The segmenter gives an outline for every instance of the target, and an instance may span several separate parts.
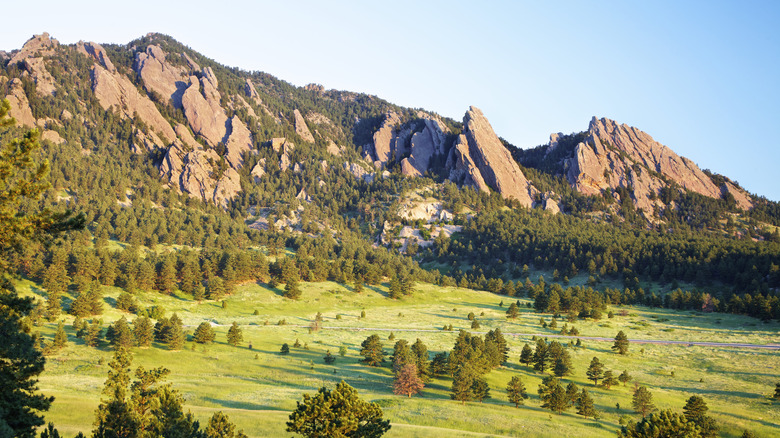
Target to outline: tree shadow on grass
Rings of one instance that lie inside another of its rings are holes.
[[[237,409],[254,410],[261,410],[282,411],[286,411],[280,408],[272,406],[264,405],[248,402],[228,400],[221,399],[210,397],[201,398],[203,401],[216,404],[225,408]]]

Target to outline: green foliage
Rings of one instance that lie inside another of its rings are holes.
[[[709,409],[706,403],[702,397],[694,395],[689,398],[683,408],[684,415],[688,422],[695,424],[700,430],[701,438],[710,438],[717,437],[719,428],[714,419],[706,414]]]
[[[303,401],[297,402],[297,407],[290,415],[286,431],[300,434],[306,437],[329,437],[338,438],[355,437],[378,438],[385,434],[390,428],[389,420],[382,420],[383,413],[380,407],[375,403],[368,403],[359,398],[356,390],[342,380],[333,391],[323,387],[313,396],[304,393]]]
[[[670,410],[665,410],[656,414],[652,414],[648,417],[644,417],[642,421],[624,426],[618,433],[618,438],[643,438],[666,437],[695,438],[701,437],[700,431],[698,427],[683,416]]]
[[[577,414],[587,417],[594,417],[594,418],[598,415],[596,410],[594,404],[593,400],[585,388],[583,388],[579,396],[577,397],[575,405],[576,405]]]
[[[203,344],[207,344],[213,342],[216,335],[210,323],[206,322],[202,322],[196,329],[193,335],[193,341],[197,343]]]
[[[597,357],[593,357],[586,372],[588,379],[594,381],[594,386],[598,384],[598,380],[602,379],[604,375],[604,368],[602,364]]]
[[[546,376],[543,379],[538,389],[538,393],[542,402],[542,407],[550,410],[559,414],[561,413],[569,407],[570,401],[569,397],[566,393],[565,389],[560,385],[560,381],[554,376]]]
[[[54,339],[53,344],[55,348],[60,349],[65,347],[68,343],[67,335],[65,331],[64,324],[61,320],[58,324],[56,333]]]
[[[634,392],[632,399],[632,405],[635,411],[640,414],[645,418],[648,414],[656,409],[653,403],[653,399],[652,395],[645,386],[638,386]]]
[[[615,338],[615,342],[611,348],[619,354],[624,355],[628,353],[629,341],[625,333],[621,329],[618,333]]]
[[[288,344],[287,343],[283,343],[280,350],[280,354],[285,355],[289,354],[290,350],[290,348]]]
[[[243,334],[241,329],[236,322],[233,322],[231,326],[228,331],[227,338],[228,344],[236,346],[243,342]]]
[[[364,359],[360,361],[370,366],[380,366],[384,361],[385,354],[383,350],[383,345],[378,335],[375,334],[370,336],[361,343],[361,349],[360,354]]]
[[[525,386],[520,377],[516,376],[513,376],[507,385],[506,389],[507,393],[508,400],[512,403],[514,403],[516,407],[523,403],[524,400],[528,398]]]

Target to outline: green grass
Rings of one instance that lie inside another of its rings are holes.
[[[722,436],[739,436],[746,427],[761,436],[778,435],[778,407],[766,398],[780,379],[778,352],[747,349],[632,344],[627,357],[612,353],[609,342],[584,341],[582,348],[571,348],[575,374],[563,380],[587,387],[602,415],[599,420],[583,419],[571,409],[561,416],[542,409],[536,390],[543,376],[518,364],[519,351],[533,334],[556,334],[564,324],[559,320],[557,330],[541,329],[539,316],[550,322],[550,315],[540,315],[523,306],[520,318],[508,322],[504,312],[513,299],[475,291],[421,284],[414,296],[396,301],[386,299],[386,287],[368,287],[360,296],[340,284],[325,282],[303,284],[302,300],[294,302],[281,297],[281,291],[254,284],[241,286],[227,301],[226,309],[216,302],[197,303],[181,297],[149,293],[137,296],[143,306],[159,305],[181,317],[189,333],[203,320],[216,323],[217,342],[206,347],[188,342],[182,351],[169,351],[158,345],[148,349],[134,349],[134,366],[153,367],[163,365],[171,370],[170,380],[184,396],[188,407],[201,421],[221,409],[250,436],[289,436],[284,430],[287,416],[301,396],[344,379],[366,399],[378,402],[393,425],[388,437],[558,436],[595,437],[616,435],[620,415],[631,414],[631,387],[595,388],[585,379],[585,369],[594,355],[618,374],[626,368],[637,383],[648,386],[658,407],[680,410],[691,394],[704,396],[711,413],[722,426]],[[392,375],[389,366],[374,369],[358,363],[360,344],[369,334],[378,333],[385,341],[385,349],[389,354],[395,341],[386,340],[391,330],[397,339],[423,339],[432,354],[451,349],[459,329],[470,329],[467,313],[474,312],[481,325],[478,333],[501,327],[511,348],[509,364],[488,374],[492,398],[482,403],[460,403],[449,400],[450,378],[433,379],[420,397],[398,397],[391,393]],[[633,339],[768,343],[778,341],[778,326],[735,315],[693,313],[635,307],[617,308],[613,319],[574,322],[581,336],[613,337],[622,329]],[[57,398],[47,416],[66,436],[90,429],[112,351],[85,347],[68,326],[70,345],[49,357],[39,385],[42,391]],[[504,388],[513,375],[522,376],[531,397],[519,410],[507,402]],[[240,347],[230,347],[226,342],[227,326],[235,321],[243,327],[245,343]],[[109,306],[121,290],[107,287],[104,321],[109,324],[124,314]],[[325,365],[322,358],[328,350],[336,355],[340,346],[347,346],[348,354],[333,365]],[[292,344],[297,339],[309,349],[293,348],[287,357],[278,354],[282,342]],[[308,328],[318,311],[324,315],[324,328],[312,334]],[[39,329],[50,342],[57,324],[49,323]],[[24,294],[40,292],[33,283],[23,282],[18,287]],[[452,323],[454,332],[440,330]],[[276,325],[283,318],[288,325]],[[63,317],[69,325],[73,317]]]

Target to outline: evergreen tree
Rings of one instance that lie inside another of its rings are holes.
[[[618,438],[635,438],[658,437],[672,437],[701,438],[700,429],[694,424],[690,422],[682,415],[675,413],[670,410],[665,410],[656,414],[652,414],[647,417],[643,417],[642,421],[635,423],[631,423],[622,427],[618,434]]]
[[[102,321],[98,319],[93,319],[89,325],[87,326],[83,337],[85,341],[85,344],[91,347],[97,347],[100,342],[102,333]]]
[[[528,398],[525,386],[521,379],[517,376],[513,376],[507,385],[507,392],[508,400],[516,405],[516,407],[523,403],[524,400]]]
[[[287,343],[283,343],[280,350],[280,354],[285,355],[289,354],[290,350],[290,348],[288,344]]]
[[[103,394],[106,398],[102,400],[96,411],[93,433],[92,437],[99,438],[124,437],[138,437],[140,426],[139,421],[132,411],[127,399],[127,392],[130,381],[130,367],[132,360],[130,353],[125,348],[117,348],[109,365],[110,369],[107,380],[104,385]]]
[[[516,319],[519,315],[519,311],[518,307],[516,303],[511,303],[506,313],[507,318],[512,319]]]
[[[328,350],[323,358],[323,360],[325,363],[330,365],[331,364],[335,363],[336,359],[336,357],[329,352],[331,351]]]
[[[597,357],[594,357],[591,362],[586,372],[588,379],[594,381],[594,386],[598,384],[598,380],[602,379],[603,373],[603,364],[601,364]]]
[[[110,345],[116,349],[122,348],[123,349],[129,349],[134,343],[133,334],[129,326],[125,317],[124,316],[111,325],[109,327],[106,334],[106,338],[109,342]]]
[[[583,388],[579,396],[576,400],[576,404],[577,414],[587,417],[596,417],[597,415],[593,400],[585,388]]]
[[[301,297],[302,292],[298,283],[297,276],[291,278],[286,282],[285,287],[285,291],[284,296],[289,299],[297,300]]]
[[[774,399],[779,400],[780,400],[780,382],[778,382],[777,384],[776,382],[775,391],[773,397]]]
[[[645,386],[639,386],[634,392],[632,400],[632,405],[635,411],[636,412],[641,414],[644,418],[651,412],[655,410],[655,407],[652,400],[652,395]]]
[[[486,380],[482,377],[478,377],[473,380],[471,387],[472,395],[474,400],[481,402],[486,399],[490,398],[490,389],[488,384]]]
[[[497,354],[490,355],[491,366],[495,368],[504,364],[508,361],[509,355],[509,349],[506,341],[499,327],[488,332],[485,336],[486,351],[488,349],[488,345],[491,344],[495,346],[495,353]]]
[[[176,288],[176,268],[175,259],[172,254],[169,254],[164,257],[159,267],[158,272],[156,277],[157,281],[157,290],[166,294],[172,294]]]
[[[153,327],[150,319],[146,316],[137,317],[133,322],[133,333],[137,346],[142,347],[150,347],[154,338]]]
[[[380,366],[384,361],[385,354],[383,350],[383,346],[378,335],[375,334],[370,336],[361,343],[361,347],[360,355],[364,358],[362,362],[370,366]]]
[[[538,389],[538,393],[542,402],[542,407],[553,411],[560,414],[569,407],[569,399],[564,388],[560,385],[560,381],[555,376],[547,376],[542,381]]]
[[[227,340],[230,345],[237,346],[243,342],[243,335],[241,329],[236,322],[233,322],[231,326],[228,331]]]
[[[412,356],[418,371],[418,375],[422,380],[424,382],[430,380],[431,368],[429,360],[429,355],[427,347],[418,337],[415,343],[411,347]]]
[[[219,300],[225,296],[226,292],[224,281],[221,277],[214,275],[209,279],[206,287],[205,296],[210,300]],[[196,287],[195,293],[200,294]]]
[[[472,367],[468,365],[460,367],[455,371],[450,396],[454,400],[461,401],[463,405],[467,401],[471,401],[473,396],[472,385],[475,377],[475,373]]]
[[[621,329],[615,337],[615,341],[611,349],[622,355],[627,354],[629,346],[629,340],[625,334]]]
[[[530,366],[534,362],[534,358],[533,351],[530,346],[530,345],[526,343],[523,348],[521,352],[520,359],[520,363],[525,364],[523,365]]]
[[[54,339],[53,344],[55,348],[60,349],[64,348],[68,342],[67,335],[65,331],[64,324],[61,320],[58,324],[56,333]]]
[[[632,378],[627,371],[628,370],[624,370],[618,377],[618,380],[623,383],[624,387],[630,380],[631,382]]]
[[[431,363],[431,371],[433,375],[439,376],[443,376],[449,372],[449,360],[447,352],[441,352],[435,354]]]
[[[579,393],[579,389],[575,383],[574,382],[570,382],[566,387],[566,394],[570,403],[575,403],[577,398],[578,398]]]
[[[247,435],[244,434],[242,430],[236,431],[236,426],[230,422],[228,416],[219,411],[212,415],[203,433],[203,438],[247,438]]]
[[[403,290],[401,282],[395,275],[390,281],[388,291],[388,297],[392,299],[400,299],[403,295]]]
[[[203,344],[207,344],[212,342],[215,338],[215,333],[210,323],[206,322],[202,322],[196,329],[193,335],[193,341],[197,343]]]
[[[183,331],[183,324],[175,312],[169,320],[168,330],[164,338],[164,342],[170,350],[178,350],[183,347],[185,340],[185,335]]]
[[[683,412],[686,419],[696,425],[700,430],[702,438],[718,437],[718,427],[715,421],[712,417],[706,415],[708,410],[708,406],[702,397],[694,395],[689,398],[683,408]]]
[[[99,281],[95,280],[90,282],[89,287],[87,291],[87,301],[89,305],[89,311],[91,315],[101,315],[103,312],[103,301],[102,286]]]
[[[425,385],[419,376],[417,366],[413,363],[410,362],[403,365],[396,374],[393,385],[393,393],[400,395],[406,395],[410,397],[421,392]]]
[[[548,358],[549,356],[549,352],[547,344],[543,339],[538,339],[536,343],[536,347],[534,353],[534,368],[536,371],[543,372],[547,369]]]
[[[606,389],[609,390],[613,386],[618,384],[619,382],[617,378],[615,378],[613,372],[610,370],[606,370],[603,375],[601,386]]]

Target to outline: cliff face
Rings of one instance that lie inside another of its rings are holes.
[[[678,155],[669,148],[657,142],[649,135],[635,128],[606,119],[598,119],[594,117],[591,121],[587,134],[587,140],[577,145],[572,156],[564,161],[563,166],[567,180],[580,192],[591,195],[599,193],[607,188],[632,187],[635,204],[646,212],[652,213],[654,205],[661,203],[656,198],[662,188],[674,182],[684,189],[718,199],[725,191],[733,194],[740,208],[746,209],[752,206],[748,196],[728,182],[719,188],[693,161]],[[551,140],[550,150],[556,146]]]

